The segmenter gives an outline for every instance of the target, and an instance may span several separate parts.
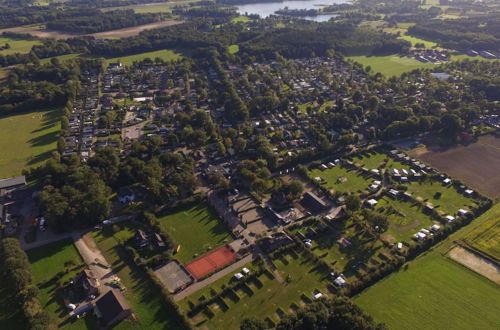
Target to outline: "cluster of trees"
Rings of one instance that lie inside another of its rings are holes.
[[[500,42],[500,36],[498,32],[500,29],[500,13],[492,13],[490,15],[457,20],[430,20],[420,22],[408,29],[409,34],[438,42],[442,47],[460,50],[468,50],[472,49],[479,50],[497,49]]]
[[[13,299],[7,303],[17,305],[24,315],[26,322],[26,328],[40,330],[50,328],[50,317],[44,310],[37,297],[38,289],[34,284],[31,272],[31,267],[27,255],[21,248],[18,240],[13,238],[5,238],[0,241],[0,268],[2,281],[4,282],[3,287],[12,294]],[[22,328],[22,324],[17,324],[18,327]]]
[[[244,160],[239,163],[237,169],[238,177],[242,185],[246,187],[252,191],[258,194],[262,194],[269,191],[274,187],[274,183],[271,179],[271,173],[267,167],[267,163],[264,159],[259,159],[255,161],[251,160]]]
[[[0,27],[4,28],[23,25],[49,22],[60,19],[71,17],[85,16],[89,17],[100,14],[100,10],[89,8],[74,8],[68,7],[64,9],[58,6],[4,6],[0,5]]]
[[[296,313],[289,316],[282,320],[277,324],[276,329],[281,330],[329,329],[377,330],[387,329],[385,325],[375,323],[372,318],[363,312],[358,306],[351,302],[348,298],[339,296],[329,299],[321,299],[306,306],[299,309]],[[268,328],[267,324],[262,320],[252,319],[244,319],[241,323],[240,330],[263,330]]]

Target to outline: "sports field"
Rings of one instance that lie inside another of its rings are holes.
[[[166,61],[181,59],[182,55],[175,51],[169,50],[158,50],[160,51],[155,51],[142,53],[134,55],[119,57],[106,59],[107,64],[114,62],[120,61],[124,65],[129,65],[133,64],[133,62],[137,61],[141,61],[147,58],[153,60],[158,57]]]
[[[422,68],[432,68],[434,65],[431,63],[423,63],[415,59],[404,56],[398,55],[388,55],[386,56],[351,56],[346,58],[360,63],[365,66],[371,66],[373,72],[379,72],[388,77],[401,75],[402,73],[411,71],[415,69]]]
[[[229,232],[218,216],[209,209],[207,205],[203,204],[192,206],[180,211],[159,217],[160,226],[180,245],[180,250],[175,256],[180,262],[185,263],[219,246],[232,241],[232,238]]]
[[[431,251],[419,257],[405,266],[398,272],[391,275],[365,291],[353,300],[378,322],[385,322],[390,329],[497,329],[500,322],[500,290],[499,286],[461,265],[451,260],[445,255],[454,240],[458,239],[485,223],[498,219],[500,208],[499,204],[466,227],[453,234],[445,241],[440,244]]]
[[[24,167],[31,167],[36,166],[50,157],[52,152],[56,149],[56,144],[60,128],[60,121],[61,109],[46,110],[28,113],[17,114],[0,117],[0,151],[0,178],[9,177],[15,175],[19,175]]]
[[[9,44],[10,48],[0,50],[0,55],[8,55],[16,53],[29,53],[33,45],[41,45],[41,41],[37,40],[30,40],[16,39],[5,37],[0,37],[0,47],[4,47],[6,43]]]
[[[487,135],[479,137],[478,142],[464,146],[460,145],[446,150],[441,150],[430,147],[414,149],[409,155],[422,160],[426,163],[464,182],[489,197],[494,198],[500,196],[500,139],[491,135]]]
[[[185,265],[186,269],[197,279],[199,279],[236,260],[236,255],[231,249],[226,246],[222,246],[190,262]]]

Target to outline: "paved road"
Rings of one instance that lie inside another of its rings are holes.
[[[179,301],[193,293],[214,282],[230,273],[237,272],[243,268],[245,264],[246,264],[252,261],[255,255],[250,254],[235,263],[207,278],[201,281],[195,283],[190,286],[184,290],[174,295],[174,301]]]

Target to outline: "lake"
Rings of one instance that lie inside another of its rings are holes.
[[[276,11],[288,7],[288,9],[318,9],[321,7],[336,4],[340,4],[348,2],[348,0],[287,0],[289,1],[275,2],[253,3],[249,4],[237,5],[237,12],[241,14],[256,14],[263,18],[273,15]],[[336,17],[337,15],[328,14],[330,15],[307,16],[299,18],[320,22],[328,21],[331,17]]]

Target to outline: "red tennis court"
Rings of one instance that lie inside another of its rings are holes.
[[[220,268],[236,260],[236,254],[227,246],[222,246],[192,261],[185,265],[185,267],[197,280],[204,276],[211,273]]]

